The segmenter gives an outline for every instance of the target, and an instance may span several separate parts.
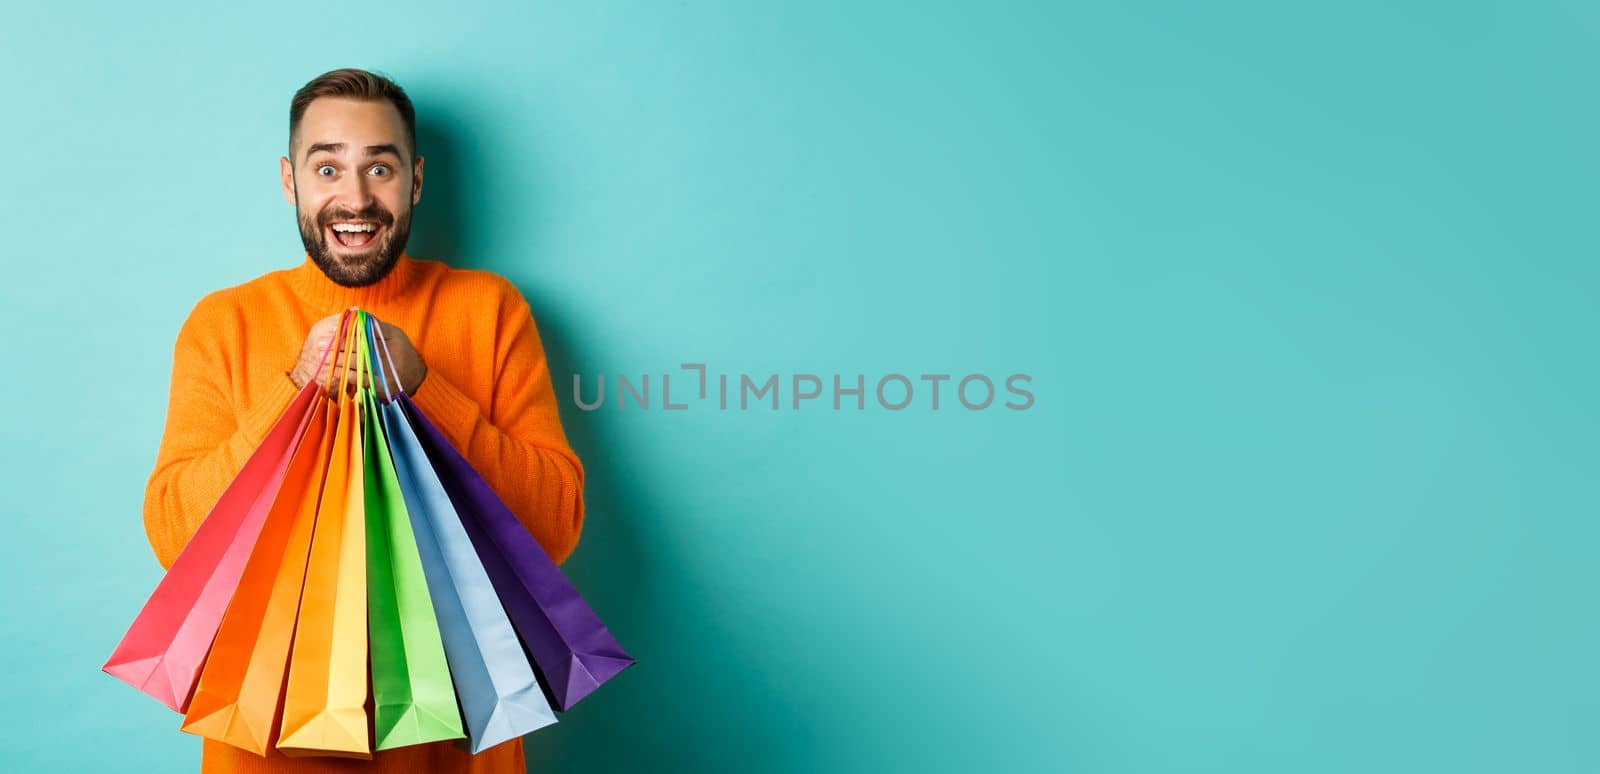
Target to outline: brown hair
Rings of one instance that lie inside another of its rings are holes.
[[[291,100],[290,113],[290,153],[292,161],[295,134],[305,112],[314,99],[326,96],[373,100],[386,99],[393,104],[403,119],[412,157],[416,158],[415,112],[412,103],[402,88],[389,78],[358,68],[341,68],[324,73],[314,78],[297,91]]]

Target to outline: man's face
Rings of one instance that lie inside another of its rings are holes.
[[[293,157],[280,158],[280,174],[286,199],[295,205],[302,240],[309,256],[332,281],[345,286],[364,286],[380,280],[394,267],[408,240],[413,206],[420,198],[423,158],[411,159],[403,120],[390,101],[321,96],[308,105],[292,144]]]

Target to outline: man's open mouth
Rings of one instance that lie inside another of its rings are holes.
[[[374,221],[344,221],[331,224],[327,227],[331,234],[331,238],[343,247],[354,249],[366,247],[374,243],[384,228],[382,224]]]

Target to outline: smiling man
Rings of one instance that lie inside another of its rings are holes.
[[[381,320],[395,363],[390,389],[404,390],[482,474],[558,563],[576,547],[583,521],[583,468],[568,443],[560,422],[551,377],[530,307],[516,288],[499,275],[411,257],[405,252],[413,208],[421,199],[424,165],[416,144],[414,108],[403,90],[389,79],[363,70],[343,68],[320,75],[294,94],[290,108],[289,155],[279,160],[283,194],[294,207],[306,253],[301,263],[207,295],[194,306],[177,335],[166,425],[144,500],[144,526],[160,565],[169,567],[227,486],[299,390],[310,380],[325,349],[333,344],[341,311],[359,305]],[[521,772],[525,769],[520,737],[473,756],[448,741],[375,752],[371,761],[286,757],[272,749],[266,758],[210,739],[203,740],[202,772]],[[332,368],[317,376],[322,390],[329,391]]]

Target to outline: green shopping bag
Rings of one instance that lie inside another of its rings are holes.
[[[466,736],[416,540],[377,409],[377,395],[367,386],[362,426],[368,577],[368,613],[375,748],[380,750]],[[361,354],[364,359],[371,355],[366,312],[361,312],[358,320]]]

